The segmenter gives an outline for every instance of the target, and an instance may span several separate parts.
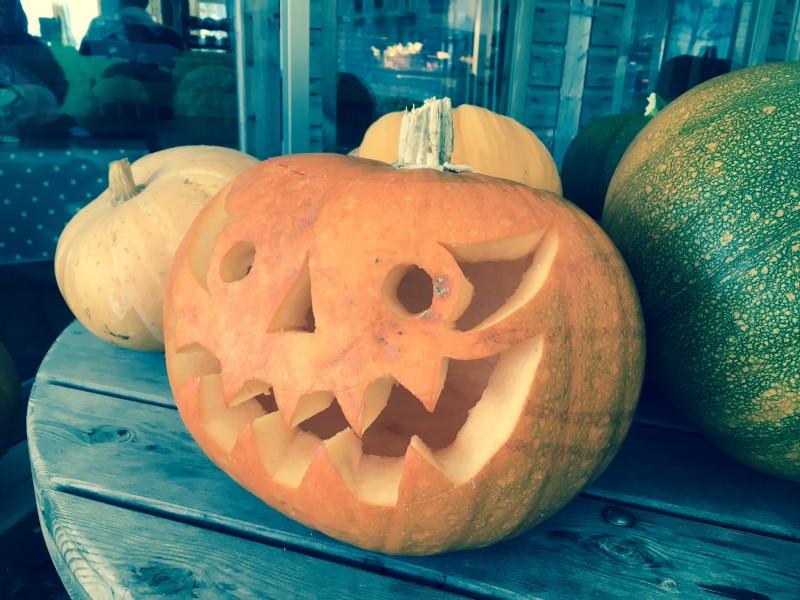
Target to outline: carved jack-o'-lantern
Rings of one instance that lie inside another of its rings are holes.
[[[400,169],[362,158],[317,154],[272,158],[235,179],[214,198],[190,228],[175,257],[166,296],[165,331],[168,373],[182,419],[205,453],[238,482],[281,512],[339,539],[386,553],[424,554],[485,545],[520,533],[557,511],[608,465],[628,429],[638,396],[643,368],[643,332],[638,301],[626,267],[609,240],[589,217],[554,194],[479,174]]]

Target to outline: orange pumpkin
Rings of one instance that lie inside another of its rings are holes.
[[[625,264],[598,225],[577,208],[551,193],[479,174],[396,168],[375,161],[330,154],[284,156],[268,160],[229,183],[197,217],[175,255],[165,299],[165,342],[168,373],[178,408],[189,431],[209,457],[243,486],[288,516],[346,542],[385,553],[426,554],[486,545],[521,533],[555,512],[605,469],[626,434],[636,405],[643,371],[643,331],[639,303]]]

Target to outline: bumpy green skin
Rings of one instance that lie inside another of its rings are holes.
[[[564,197],[576,204],[597,221],[600,220],[608,187],[617,165],[630,143],[651,118],[633,113],[623,113],[598,118],[582,128],[567,148],[562,164],[561,175]]]
[[[632,144],[612,178],[601,223],[628,261],[641,298],[646,319],[650,375],[715,443],[742,462],[777,476],[800,481],[800,63],[774,63],[740,70],[706,82],[678,98],[651,121]]]

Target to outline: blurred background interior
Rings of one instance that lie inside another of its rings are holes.
[[[656,92],[667,102],[703,80],[747,65],[800,58],[800,0],[259,0],[0,0],[0,342],[9,350],[23,380],[30,383],[48,347],[72,317],[56,289],[52,266],[56,239],[69,218],[107,187],[107,163],[124,155],[132,161],[146,153],[178,145],[207,144],[239,148],[261,159],[280,154],[313,151],[348,152],[357,147],[367,127],[380,115],[422,103],[429,96],[450,96],[454,105],[473,103],[513,117],[535,132],[560,165],[569,144],[581,128],[602,116],[626,112],[642,113],[649,93]],[[25,582],[8,566],[16,552],[0,555],[0,597],[45,598],[47,577]],[[36,527],[35,518],[11,528],[7,481],[0,480],[0,535],[6,538]],[[16,438],[24,440],[24,415],[20,415]]]

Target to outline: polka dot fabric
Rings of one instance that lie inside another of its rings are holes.
[[[15,149],[7,151],[0,150],[0,263],[52,260],[60,233],[75,213],[108,187],[108,163],[126,156],[132,162],[146,153],[145,149],[73,149]]]

